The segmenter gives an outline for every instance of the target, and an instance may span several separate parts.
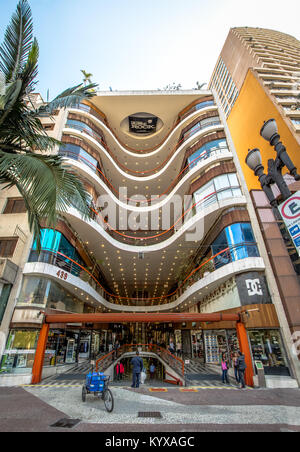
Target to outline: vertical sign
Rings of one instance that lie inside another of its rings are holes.
[[[299,191],[293,195],[287,200],[279,206],[279,211],[294,244],[300,257],[300,191]]]

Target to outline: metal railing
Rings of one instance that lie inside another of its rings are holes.
[[[177,357],[167,350],[155,344],[126,344],[121,346],[117,349],[112,351],[106,355],[99,358],[96,362],[96,371],[104,371],[119,358],[126,353],[132,353],[138,351],[141,353],[143,352],[154,353],[157,355],[178,374],[184,378],[184,361]]]
[[[120,306],[124,305],[124,301],[129,306],[137,306],[139,302],[152,302],[156,301],[159,305],[174,302],[183,294],[185,290],[204,277],[225,265],[243,259],[250,257],[259,257],[256,243],[244,243],[229,247],[212,256],[203,262],[186,277],[184,281],[180,281],[177,288],[171,293],[162,297],[138,298],[124,297],[108,292],[101,284],[98,280],[97,276],[69,257],[59,252],[54,252],[50,250],[43,250],[39,255],[33,250],[30,256],[30,262],[44,262],[59,267],[59,272],[58,279],[67,280],[69,273],[79,278],[91,286],[98,294],[111,303],[117,305],[116,300],[120,301]]]
[[[216,125],[222,125],[220,121],[212,121],[204,124],[198,123],[197,126],[192,127],[191,130],[186,131],[183,135],[182,138],[183,142],[184,142],[189,138],[195,134],[199,131]]]

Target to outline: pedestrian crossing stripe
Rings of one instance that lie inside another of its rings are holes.
[[[166,388],[149,388],[149,391],[152,392],[168,392],[168,389]]]
[[[179,388],[180,392],[198,392],[198,389],[186,388],[180,388],[180,390]]]

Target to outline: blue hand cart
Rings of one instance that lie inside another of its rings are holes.
[[[112,412],[114,407],[114,401],[113,396],[111,391],[108,387],[110,377],[105,375],[100,372],[90,372],[86,377],[86,381],[82,388],[82,401],[85,402],[86,400],[86,395],[93,393],[95,397],[101,398],[104,402],[105,407],[108,412]]]

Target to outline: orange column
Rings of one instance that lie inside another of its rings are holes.
[[[49,324],[43,324],[42,328],[40,332],[35,355],[35,358],[32,370],[32,384],[37,384],[41,382],[43,366],[46,347],[49,331]]]
[[[237,322],[236,326],[239,343],[240,351],[244,354],[245,358],[246,365],[247,367],[245,373],[245,383],[249,386],[254,386],[253,377],[254,376],[253,371],[252,358],[248,340],[247,333],[245,326],[242,322]]]

